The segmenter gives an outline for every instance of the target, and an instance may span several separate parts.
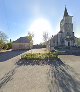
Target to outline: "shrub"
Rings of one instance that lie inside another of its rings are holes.
[[[50,52],[48,53],[32,53],[34,54],[28,53],[26,54],[21,56],[21,59],[32,60],[49,60],[47,59],[52,60],[59,58],[58,57],[58,53],[56,52]]]
[[[8,47],[7,50],[12,49],[12,43],[7,43]]]
[[[3,49],[6,50],[7,50],[8,46],[7,44],[4,44]]]

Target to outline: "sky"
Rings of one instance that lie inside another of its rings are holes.
[[[15,40],[20,37],[27,36],[28,31],[29,32],[32,32],[34,35],[34,40],[35,44],[38,43],[40,43],[42,40],[42,36],[43,32],[48,32],[49,34],[49,36],[57,34],[59,32],[60,28],[59,29],[60,22],[63,17],[65,6],[66,5],[69,15],[73,16],[74,32],[76,37],[80,37],[80,11],[79,13],[80,9],[80,0],[0,0],[0,31],[2,31],[6,33],[8,37],[8,39],[10,39]]]

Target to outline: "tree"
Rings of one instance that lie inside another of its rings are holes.
[[[0,50],[3,49],[4,46],[7,41],[7,36],[4,32],[0,31]]]
[[[6,44],[4,44],[3,49],[6,50],[8,49],[8,45]]]
[[[12,42],[10,38],[10,44]]]
[[[0,40],[3,40],[1,41],[6,42],[8,37],[7,36],[4,32],[0,31]]]
[[[77,38],[77,45],[80,46],[80,38]]]
[[[48,37],[48,33],[46,32],[43,33],[43,38],[45,45],[47,45]]]
[[[7,50],[12,49],[12,43],[7,43],[8,48],[7,49]]]
[[[0,50],[4,47],[4,43],[2,39],[0,41]]]
[[[33,49],[32,48],[33,44],[33,40],[34,34],[29,32],[28,31],[28,36],[27,36],[30,41],[30,49]],[[32,52],[32,50],[31,50],[31,54]]]

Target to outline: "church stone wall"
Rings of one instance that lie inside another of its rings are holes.
[[[64,17],[64,24],[67,23],[72,23],[72,16],[66,16],[68,17]]]

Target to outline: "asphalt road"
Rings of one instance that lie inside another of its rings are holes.
[[[22,51],[19,50],[17,51],[9,51],[0,53],[0,62],[3,62],[15,57],[23,53],[27,52],[27,50],[20,50]]]
[[[21,55],[27,53],[31,52],[32,51],[11,51],[9,52],[3,53],[1,54],[2,58],[0,60],[1,60],[0,65],[0,92],[24,92],[22,91],[27,92],[49,92],[49,90],[48,86],[50,82],[48,79],[49,79],[48,75],[49,69],[50,71],[50,66],[47,65],[43,66],[36,66],[38,65],[30,66],[32,65],[26,66],[17,66],[16,63],[20,59]],[[39,53],[44,53],[45,51],[45,49],[33,49],[32,52],[36,53],[36,52]]]
[[[15,66],[15,64],[21,57],[21,55],[27,53],[29,51],[7,51],[9,52],[0,53],[0,78],[2,78],[7,72],[11,71],[11,68],[12,70]]]
[[[80,92],[80,56],[68,55],[61,55],[59,56],[61,60],[53,63],[50,67],[50,65],[43,65],[45,66],[40,65],[36,65],[32,66],[33,65],[26,65],[18,66],[15,64],[18,60],[19,62],[20,57],[22,54],[31,52],[32,51],[11,51],[13,52],[8,52],[8,56],[7,53],[2,53],[2,57],[4,58],[1,58],[0,67],[0,92],[24,92],[22,91],[27,92]],[[32,52],[45,53],[45,49],[33,49]],[[6,60],[5,58],[6,56]]]

